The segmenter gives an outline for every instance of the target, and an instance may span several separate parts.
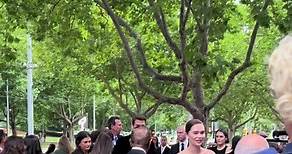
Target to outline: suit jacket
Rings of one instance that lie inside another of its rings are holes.
[[[179,153],[179,143],[175,143],[177,144],[172,145],[170,150],[170,154],[175,154]]]
[[[162,154],[170,154],[170,147],[166,146]],[[161,147],[159,147],[156,152],[156,154],[161,154]]]
[[[131,150],[130,139],[130,135],[126,136],[124,136],[119,138],[117,141],[115,146],[114,146],[112,154],[126,154]]]
[[[133,149],[131,150],[126,154],[146,154],[144,151],[136,149]]]

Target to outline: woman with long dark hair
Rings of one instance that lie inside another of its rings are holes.
[[[215,140],[216,146],[209,148],[209,149],[213,151],[217,154],[230,154],[232,152],[231,145],[227,144],[228,143],[229,143],[228,135],[227,132],[222,129],[218,129],[215,133],[216,137],[215,135]]]
[[[43,154],[42,151],[40,144],[39,139],[37,136],[33,135],[29,135],[25,137],[24,140],[25,144],[27,148],[27,154]]]
[[[78,133],[75,138],[76,149],[71,153],[74,154],[89,154],[89,153],[91,149],[91,143],[92,145],[90,135],[89,133],[85,131],[82,131]]]

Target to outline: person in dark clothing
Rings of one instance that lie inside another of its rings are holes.
[[[130,141],[131,135],[127,135],[129,136],[124,136],[119,138],[116,143],[116,145],[114,146],[112,154],[126,154],[131,150],[131,146]],[[131,125],[132,129],[133,131],[133,129],[141,127],[145,127],[146,125],[146,119],[145,117],[141,115],[136,115],[138,116],[133,117]]]
[[[187,135],[185,130],[185,126],[183,125],[181,126],[179,126],[176,131],[177,136],[177,140],[178,142],[176,144],[172,145],[171,146],[170,154],[176,154],[182,151],[187,148],[189,144],[188,142]]]
[[[120,120],[119,116],[113,116],[109,118],[107,124],[108,127],[112,134],[111,137],[112,135],[112,141],[113,145],[116,145],[117,140],[121,137],[123,137],[120,134],[120,133],[122,130],[123,129],[121,120]]]
[[[55,144],[50,144],[46,152],[44,153],[46,154],[50,154],[54,152],[56,147]]]
[[[213,147],[208,148],[216,153],[214,154],[230,154],[232,152],[231,145],[227,144],[229,141],[227,132],[221,129],[218,129],[215,134],[216,134],[215,139],[216,146],[214,147]]]
[[[165,136],[161,136],[160,145],[157,150],[156,153],[157,154],[170,154],[170,148],[167,144],[167,137]]]
[[[151,138],[149,149],[148,148],[147,154],[156,154],[156,150],[157,151],[159,147],[158,144],[158,140],[157,136],[153,135]]]
[[[37,136],[33,135],[29,135],[24,138],[25,144],[27,148],[27,153],[30,154],[42,154],[42,150],[40,145],[39,138]]]

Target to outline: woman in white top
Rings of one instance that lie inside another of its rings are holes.
[[[200,120],[196,119],[191,119],[193,120],[188,121],[185,127],[186,132],[188,137],[189,143],[189,147],[179,153],[180,154],[215,154],[214,152],[208,149],[203,148],[202,145],[204,143],[206,134],[205,133],[205,129],[204,125]]]

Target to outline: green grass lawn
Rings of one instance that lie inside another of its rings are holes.
[[[51,145],[51,143],[56,145],[56,149],[57,148],[57,144],[59,139],[59,137],[55,137],[47,136],[46,138],[46,142],[41,142],[42,153],[43,152],[47,152],[46,151],[48,147],[50,143]]]

